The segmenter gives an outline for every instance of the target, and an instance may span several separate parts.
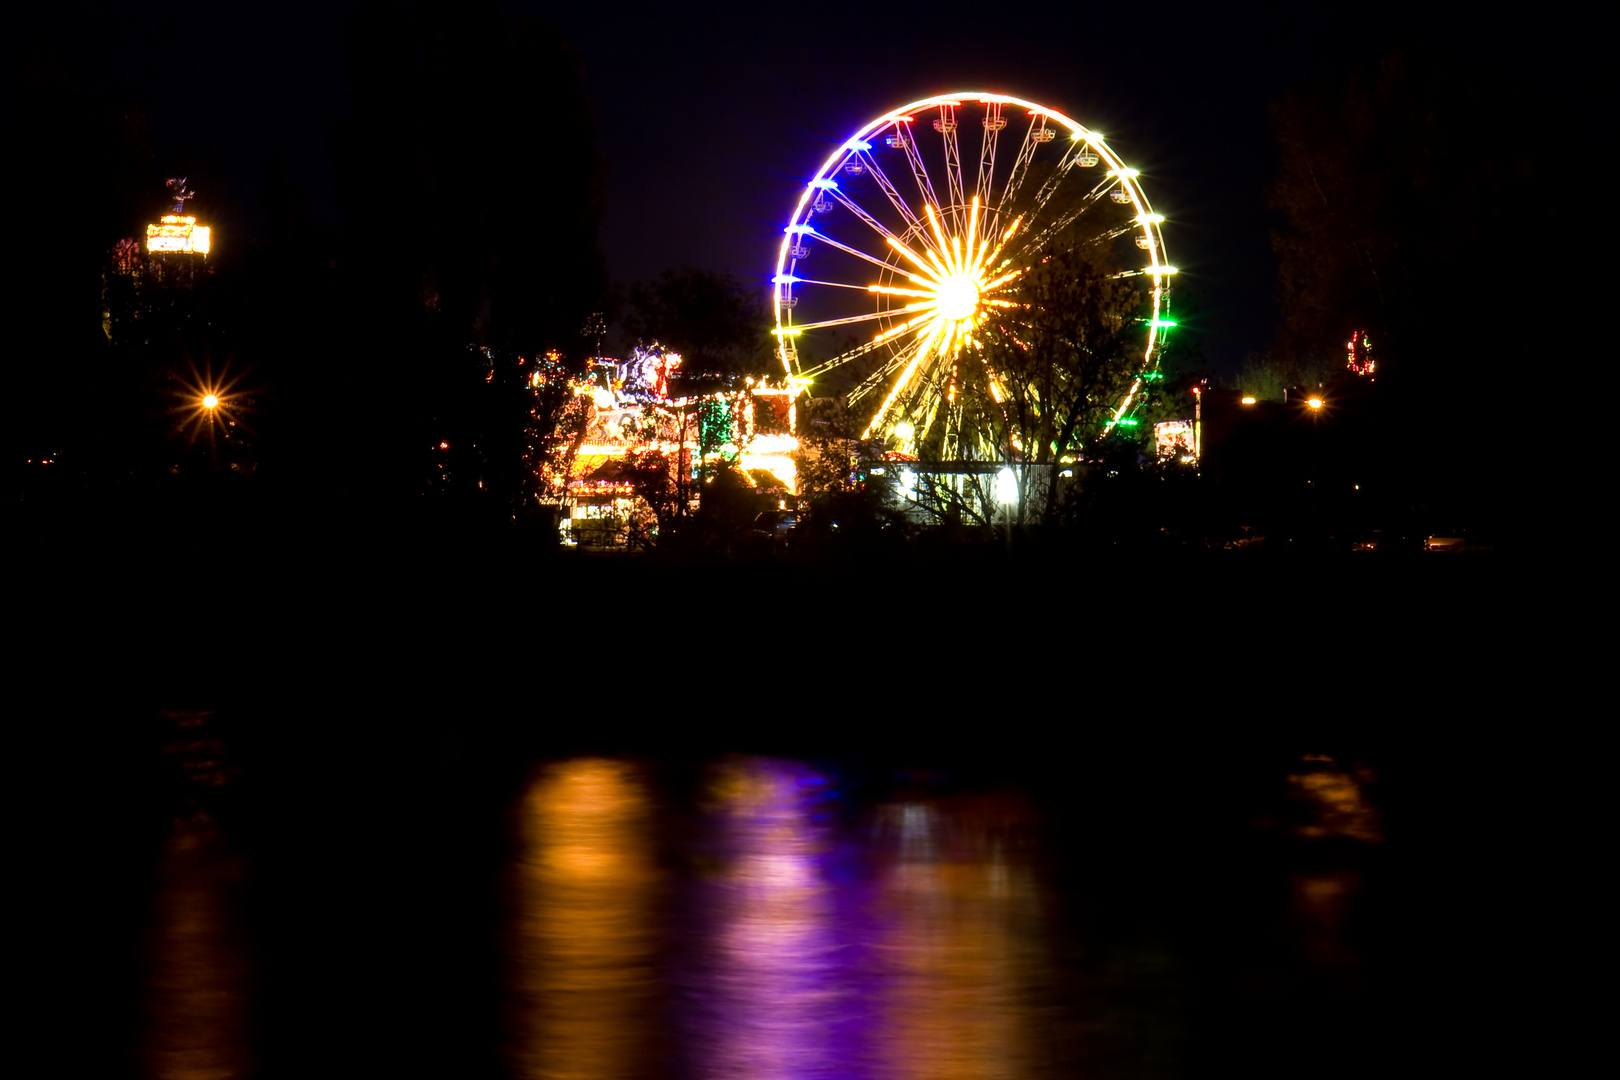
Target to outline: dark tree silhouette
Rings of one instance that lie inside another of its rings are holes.
[[[763,377],[780,373],[768,332],[770,324],[762,290],[748,290],[731,274],[684,267],[663,272],[654,282],[632,284],[621,323],[627,338],[649,342],[655,340],[683,356],[682,374],[690,379],[729,380],[745,376]]]
[[[1448,514],[1487,517],[1506,489],[1500,460],[1458,445],[1435,453],[1413,441],[1420,432],[1467,416],[1482,435],[1502,413],[1502,396],[1531,373],[1545,345],[1545,321],[1535,315],[1542,289],[1524,258],[1526,242],[1546,241],[1548,257],[1557,258],[1559,228],[1538,228],[1529,209],[1544,202],[1551,178],[1529,139],[1503,138],[1503,133],[1544,128],[1547,87],[1521,86],[1469,58],[1426,59],[1420,64],[1392,55],[1373,70],[1286,97],[1273,110],[1281,166],[1269,199],[1283,220],[1275,235],[1282,314],[1273,366],[1286,371],[1343,370],[1350,332],[1368,330],[1377,356],[1381,439],[1359,452],[1378,459],[1377,469],[1410,502],[1452,507]]]
[[[366,6],[355,14],[347,63],[355,115],[335,138],[348,232],[347,300],[357,318],[348,330],[357,354],[374,358],[347,371],[348,392],[376,403],[367,416],[389,457],[418,461],[442,440],[473,456],[459,471],[485,482],[483,498],[503,505],[522,499],[516,469],[485,470],[484,463],[520,460],[524,412],[484,390],[493,382],[479,356],[536,357],[555,347],[577,365],[587,349],[579,330],[600,302],[605,280],[595,238],[603,204],[603,170],[579,65],[552,27],[531,22],[508,26],[493,3],[423,3],[411,14],[387,3]],[[408,490],[418,481],[409,471],[393,479]]]

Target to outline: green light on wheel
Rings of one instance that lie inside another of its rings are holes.
[[[1179,325],[1175,320],[1155,318],[1150,321],[1150,326],[1157,328],[1170,328]]]
[[[1116,422],[1122,426],[1134,426],[1138,425],[1138,420],[1134,419],[1121,419]]]

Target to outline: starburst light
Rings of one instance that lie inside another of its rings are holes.
[[[910,331],[917,341],[916,352],[862,436],[870,437],[917,370],[933,358],[950,359],[975,341],[971,330],[985,321],[984,306],[1011,306],[1011,301],[993,295],[1008,288],[1023,271],[995,261],[1021,224],[1023,218],[1015,219],[992,247],[992,237],[978,237],[980,201],[976,194],[971,200],[965,231],[950,232],[950,221],[928,204],[923,207],[930,229],[921,236],[933,242],[918,251],[891,236],[887,241],[917,272],[903,272],[911,287],[870,284],[869,293],[906,297],[910,301],[898,310],[914,317],[873,337],[874,344]]]

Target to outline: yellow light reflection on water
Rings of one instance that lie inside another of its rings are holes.
[[[148,947],[148,980],[143,996],[145,1031],[141,1055],[144,1075],[157,1080],[222,1080],[249,1075],[254,1066],[249,1049],[249,974],[245,938],[237,916],[237,893],[244,870],[240,858],[227,848],[211,817],[200,812],[175,821],[159,869]]]
[[[521,803],[521,851],[515,871],[509,1060],[514,1075],[526,1078],[584,1078],[656,1075],[658,1063],[647,1060],[645,1044],[656,1002],[651,964],[656,918],[652,907],[656,873],[651,847],[651,806],[645,787],[630,765],[592,758],[562,763],[547,769],[530,787]]]
[[[888,808],[886,822],[898,844],[897,858],[885,877],[882,900],[891,929],[884,945],[890,983],[885,995],[885,1076],[923,1080],[986,1080],[1037,1076],[1028,1023],[1030,989],[1038,980],[1035,891],[1029,868],[1013,855],[1019,813],[1015,806],[986,801],[946,808],[918,801]]]

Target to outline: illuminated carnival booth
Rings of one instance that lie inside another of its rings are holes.
[[[629,359],[591,358],[583,377],[572,381],[581,432],[568,463],[563,533],[571,541],[603,529],[608,521],[626,519],[635,513],[638,496],[629,476],[635,456],[659,451],[688,480],[723,463],[732,463],[761,494],[776,494],[782,507],[797,493],[794,390],[788,385],[747,378],[739,384],[702,392],[681,392],[681,355],[655,345],[634,350]],[[694,504],[700,493],[695,485],[690,489]]]

